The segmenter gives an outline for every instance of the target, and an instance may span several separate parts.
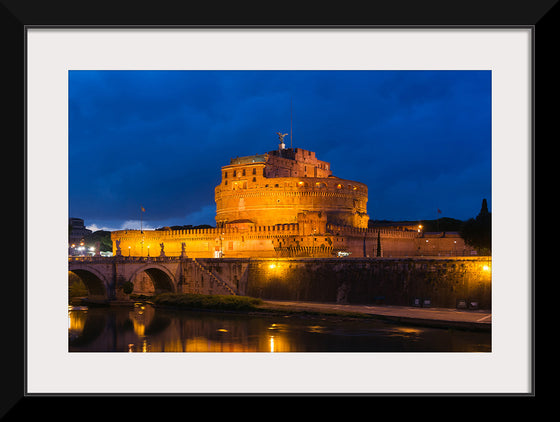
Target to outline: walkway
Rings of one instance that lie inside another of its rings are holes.
[[[449,308],[425,308],[398,306],[358,305],[291,301],[278,301],[266,300],[260,308],[290,311],[333,312],[339,312],[360,313],[398,322],[417,325],[451,328],[463,328],[490,331],[492,315],[489,310],[465,310]]]

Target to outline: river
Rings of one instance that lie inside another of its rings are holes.
[[[104,308],[69,306],[69,352],[76,352],[491,352],[491,333],[411,326],[372,319],[354,318],[344,318],[332,316],[287,315],[261,316],[234,313],[178,311],[157,308],[145,303],[137,303],[132,307],[108,307]]]

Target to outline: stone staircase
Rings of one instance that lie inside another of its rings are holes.
[[[201,264],[194,258],[191,258],[192,260],[199,269],[201,271],[206,274],[214,280],[218,285],[222,287],[231,295],[237,295],[237,294],[234,288],[229,285],[226,281],[221,279],[217,275],[210,271],[209,271]]]

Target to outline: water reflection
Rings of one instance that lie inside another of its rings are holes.
[[[221,313],[160,310],[143,303],[137,303],[131,308],[95,308],[69,307],[69,351],[74,352],[241,352],[421,352],[490,352],[490,333],[480,333],[452,330],[410,327],[373,320],[339,320],[332,318],[284,316],[266,317]]]

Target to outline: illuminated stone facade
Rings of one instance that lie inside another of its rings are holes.
[[[217,209],[216,222],[218,227],[242,220],[258,226],[298,223],[298,214],[319,212],[326,217],[326,223],[349,227],[367,228],[369,219],[367,212],[368,189],[365,184],[340,178],[333,176],[329,163],[317,159],[314,152],[296,148],[274,150],[266,154],[231,159],[230,165],[222,167],[222,180],[215,190],[215,197]]]
[[[343,256],[362,257],[438,255],[463,255],[471,253],[458,235],[436,237],[427,241],[415,230],[403,230],[368,228],[369,217],[367,213],[368,189],[364,183],[339,178],[333,175],[330,163],[317,159],[314,152],[298,148],[284,148],[283,142],[277,150],[259,155],[232,158],[229,164],[221,168],[221,183],[215,188],[216,212],[216,228],[181,230],[123,230],[112,232],[113,255],[162,257],[183,256],[192,258],[281,257],[322,257]]]

